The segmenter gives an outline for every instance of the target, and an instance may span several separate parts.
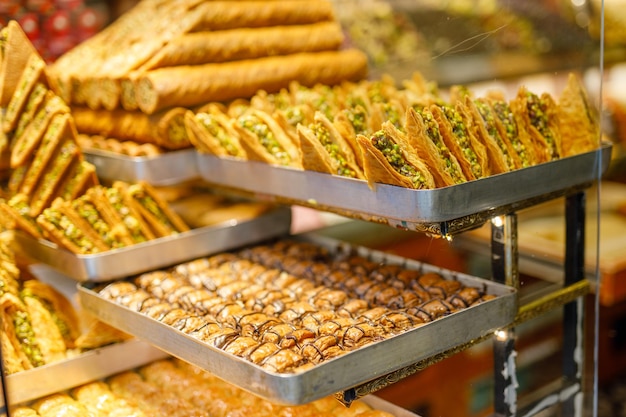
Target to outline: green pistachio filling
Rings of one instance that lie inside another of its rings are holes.
[[[85,235],[80,228],[79,228],[66,216],[54,208],[46,208],[43,213],[44,217],[58,229],[63,232],[66,238],[79,247],[84,250],[85,254],[99,251],[95,246]]]
[[[443,106],[442,109],[446,117],[451,124],[454,137],[461,148],[464,155],[470,164],[473,175],[477,178],[482,178],[482,168],[478,162],[477,155],[471,146],[468,132],[460,114],[453,108],[449,106]]]
[[[439,154],[446,164],[446,170],[451,176],[455,183],[462,183],[466,181],[459,169],[458,166],[452,163],[452,154],[444,142],[440,132],[439,127],[433,116],[430,112],[425,112],[422,110],[416,110],[421,115],[425,125],[427,135],[436,146],[439,152]]]
[[[129,194],[138,201],[141,206],[145,208],[148,212],[155,216],[158,222],[166,226],[172,230],[176,230],[176,229],[162,210],[156,200],[153,198],[140,187],[132,184],[129,188]]]
[[[559,157],[558,151],[556,147],[556,140],[549,126],[547,103],[538,96],[530,92],[526,92],[527,104],[527,108],[531,123],[545,139],[549,147],[551,158],[554,159]]]
[[[232,140],[232,139],[225,129],[221,127],[217,121],[212,115],[205,113],[198,113],[196,117],[210,134],[217,139],[221,147],[231,156],[239,156],[239,149],[235,145]]]
[[[50,314],[55,324],[58,328],[62,336],[66,339],[70,334],[70,329],[68,325],[59,315],[55,310],[52,305],[49,301],[37,296],[29,289],[23,289],[20,295],[24,298],[27,297],[31,297],[37,299],[46,309]]]
[[[21,348],[26,355],[33,366],[38,367],[44,365],[45,363],[41,350],[37,343],[35,334],[28,316],[26,312],[22,311],[17,311],[13,318],[13,322],[16,332],[16,336],[20,343]]]
[[[395,171],[411,180],[415,188],[426,188],[426,181],[422,173],[421,173],[406,160],[399,146],[381,130],[375,133],[374,134],[371,140],[375,148],[382,152],[389,163]]]
[[[124,224],[131,234],[134,241],[138,243],[147,241],[147,240],[141,229],[141,225],[138,219],[134,216],[132,214],[130,210],[124,202],[122,194],[115,188],[106,188],[106,195],[110,203],[121,217]]]
[[[493,103],[494,110],[497,116],[504,125],[508,139],[513,146],[513,148],[520,158],[522,163],[522,167],[526,167],[530,166],[529,156],[526,148],[520,138],[515,118],[508,104],[503,101],[497,101]]]
[[[502,151],[505,157],[506,163],[510,170],[514,168],[514,163],[511,155],[509,152],[507,147],[498,132],[494,116],[491,110],[485,102],[479,101],[475,101],[475,104],[484,122],[484,125],[487,131],[491,138],[495,140],[498,146]]]
[[[239,118],[238,122],[240,126],[254,134],[259,138],[261,145],[283,165],[288,165],[291,161],[290,156],[276,138],[274,133],[271,130],[267,124],[257,117],[253,115],[244,115]]]
[[[355,171],[349,167],[343,153],[337,144],[333,142],[330,136],[330,132],[326,129],[322,123],[317,122],[310,125],[309,127],[319,141],[324,147],[330,157],[338,163],[337,174],[343,176],[355,178],[356,176]]]

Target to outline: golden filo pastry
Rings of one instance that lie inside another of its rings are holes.
[[[135,211],[143,218],[156,237],[162,237],[184,232],[190,230],[188,226],[177,213],[173,211],[167,202],[163,200],[149,183],[145,181],[140,181],[131,184],[127,184],[117,181],[112,185],[128,196],[127,203],[133,206]]]
[[[426,163],[430,169],[437,187],[444,187],[458,184],[468,181],[456,157],[447,146],[444,140],[438,124],[433,115],[428,108],[424,108],[418,111],[411,107],[408,107],[406,112],[405,121],[405,126],[407,133],[407,139],[411,146],[415,151],[418,157]]]
[[[190,141],[198,151],[222,157],[230,157],[242,159],[247,159],[246,150],[241,146],[239,134],[233,126],[232,120],[216,105],[206,107],[206,108],[196,113],[190,110],[185,115],[185,123]]]
[[[333,85],[345,80],[358,80],[364,78],[367,72],[367,56],[354,48],[340,51],[305,52],[282,56],[276,56],[222,63],[162,68],[141,74],[135,81],[135,93],[139,109],[147,114],[152,114],[166,108],[174,106],[190,107],[212,101],[222,101],[253,96],[260,88],[270,92],[274,92],[288,86],[294,80],[305,86],[311,86],[317,83],[329,85]]]
[[[249,111],[238,117],[233,125],[239,136],[241,145],[246,153],[247,159],[263,162],[274,165],[287,166],[298,168],[302,168],[302,160],[299,148],[286,133],[272,116],[262,111],[255,109],[249,109]]]
[[[41,106],[49,96],[49,89],[44,83],[38,82],[34,87],[28,97],[28,99],[20,115],[16,126],[12,132],[11,148],[15,142],[24,132],[34,118],[37,112],[40,110]]]
[[[465,109],[462,104],[457,102],[455,106],[449,105],[431,105],[429,109],[438,125],[445,144],[452,152],[461,166],[464,175],[468,181],[482,178],[490,175],[490,173],[485,146],[477,138],[474,133]]]
[[[371,138],[367,138],[361,135],[356,138],[363,149],[363,164],[366,178],[371,187],[375,183],[384,183],[414,189],[431,189],[435,187],[435,181],[427,165],[420,159],[415,154],[403,133],[390,123],[384,122],[381,130],[373,134]]]
[[[43,136],[39,145],[36,149],[34,157],[28,168],[20,185],[19,192],[29,195],[36,186],[46,167],[54,155],[54,151],[60,144],[63,139],[68,137],[72,138],[76,136],[69,114],[60,113],[53,116]]]
[[[83,194],[86,190],[99,184],[99,181],[96,174],[96,169],[93,164],[82,158],[74,158],[71,163],[64,177],[58,186],[57,195],[67,201],[72,200]]]
[[[45,72],[46,65],[40,55],[36,54],[30,54],[17,83],[14,91],[6,107],[3,123],[3,129],[5,133],[9,132],[15,128],[19,117],[31,92],[38,83],[46,83]],[[18,72],[21,67],[17,67],[10,70]]]
[[[516,97],[511,100],[511,107],[517,120],[518,128],[526,136],[530,139],[536,158],[536,163],[541,163],[560,158],[562,153],[561,134],[559,128],[557,106],[554,100],[549,94],[545,93],[538,95],[530,91],[523,86],[519,88]]]
[[[470,110],[480,132],[479,134],[486,138],[491,138],[500,149],[505,163],[508,170],[520,169],[523,165],[521,156],[517,151],[513,141],[513,137],[506,134],[506,128],[502,127],[502,122],[498,117],[489,99],[485,97],[480,97],[473,100],[467,106]]]
[[[69,217],[78,216],[85,220],[109,249],[113,249],[125,247],[134,243],[128,230],[117,213],[105,198],[93,188],[86,191],[86,193],[73,200],[64,202],[65,212]]]
[[[489,112],[490,108],[482,106],[479,108],[470,95],[465,95],[463,101],[464,112],[467,121],[478,140],[484,145],[487,159],[487,163],[489,170],[489,175],[493,175],[507,172],[511,169],[507,160],[507,155],[510,155],[511,150],[500,138],[499,132],[495,125],[495,120]]]
[[[37,51],[30,41],[17,21],[11,20],[0,30],[0,107],[5,108],[7,107],[18,85],[22,73],[22,69],[26,67],[29,60],[34,55],[38,55]]]
[[[147,415],[139,408],[135,406],[130,402],[114,394],[109,388],[105,382],[101,381],[95,381],[75,388],[71,390],[71,394],[76,400],[85,405],[87,409],[97,415],[113,417],[143,417]]]
[[[34,151],[38,146],[44,134],[47,130],[50,122],[55,115],[69,113],[69,108],[60,98],[50,91],[48,91],[45,101],[28,124],[21,135],[14,138],[10,159],[11,167],[16,168],[21,165],[25,164]]]
[[[35,279],[24,280],[22,291],[22,296],[28,306],[28,298],[38,300],[41,306],[50,312],[53,319],[60,332],[67,350],[75,347],[75,341],[81,331],[79,320],[74,308],[68,299],[60,292],[50,285]]]
[[[504,99],[503,95],[499,92],[492,92],[484,98],[491,106],[494,111],[496,126],[504,140],[509,142],[519,158],[519,163],[522,168],[534,165],[537,161],[533,144],[526,129],[520,129],[518,126],[518,121],[509,102]]]
[[[84,254],[99,253],[108,249],[106,245],[89,225],[86,221],[78,216],[68,216],[66,207],[63,207],[63,201],[57,198],[50,207],[45,208],[41,214],[36,217],[36,221],[40,228],[45,238],[65,249],[77,254]]]
[[[122,140],[130,140],[140,143],[152,143],[165,149],[174,150],[191,147],[191,144],[187,136],[184,121],[186,109],[178,107],[154,114],[150,116],[138,111],[129,111],[118,109],[110,111],[101,109],[95,110],[82,106],[74,106],[71,110],[78,132],[84,134],[112,137]]]
[[[593,107],[589,101],[587,94],[576,74],[570,73],[568,77],[568,81],[559,98],[557,106],[557,111],[559,127],[562,143],[562,156],[568,156],[591,151],[598,148],[600,143],[600,136],[597,111]]]
[[[226,30],[186,33],[174,38],[136,70],[142,72],[164,67],[169,67],[181,65],[196,65],[256,58],[275,55],[287,55],[299,52],[313,52],[338,49],[342,44],[344,37],[339,24],[333,20],[302,25],[286,25],[257,28],[242,27]],[[235,3],[230,7],[239,7]],[[289,42],[284,41],[289,38]]]
[[[13,371],[27,370],[44,365],[45,360],[34,331],[26,305],[22,301],[19,296],[9,293],[4,293],[0,298],[0,313],[2,316],[2,339],[3,347],[7,348],[7,356],[5,360]]]
[[[16,417],[39,417],[39,414],[33,409],[29,407],[25,406],[19,406],[11,410],[11,416]]]
[[[328,118],[322,113],[318,111],[314,116],[314,123],[307,125],[299,124],[297,130],[300,141],[300,147],[302,154],[302,163],[304,169],[309,170],[353,178],[364,179],[364,175],[360,167],[357,162],[357,158],[350,146]]]
[[[266,27],[284,25],[300,25],[318,22],[334,20],[335,16],[332,1],[324,0],[304,4],[301,0],[281,0],[264,2],[252,1],[238,1],[234,3],[230,1],[222,1],[202,2],[187,14],[186,18],[190,23],[185,22],[190,32],[213,31],[229,29],[240,27]]]
[[[43,209],[49,206],[53,200],[57,197],[61,187],[73,162],[78,159],[83,158],[75,138],[69,137],[64,137],[62,141],[54,151],[44,173],[39,180],[30,197],[31,216],[35,217],[39,215]]]
[[[15,228],[23,231],[34,238],[38,239],[43,237],[41,231],[34,218],[30,214],[31,210],[29,202],[29,196],[21,193],[17,193],[10,198],[9,200],[0,202],[0,212],[13,222]]]
[[[56,417],[60,415],[68,417],[95,417],[96,415],[88,410],[85,406],[66,393],[56,393],[46,397],[36,400],[32,406],[38,413],[42,417]]]
[[[66,358],[67,349],[74,347],[74,340],[79,332],[78,320],[72,307],[64,297],[50,286],[34,279],[25,281],[20,294],[26,308],[44,363],[52,363]]]

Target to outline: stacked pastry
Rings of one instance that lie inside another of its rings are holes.
[[[100,296],[159,321],[227,353],[243,358],[272,372],[285,373],[299,372],[355,349],[409,330],[493,297],[476,288],[469,287],[434,273],[424,273],[397,265],[380,265],[354,254],[331,253],[315,244],[285,240],[272,244],[262,244],[234,253],[219,254],[181,264],[170,269],[145,273],[131,280],[113,282],[97,290]]]
[[[368,180],[370,184],[379,182],[411,188],[426,189],[449,186],[550,161],[595,149],[600,145],[597,118],[578,79],[572,73],[557,102],[548,93],[536,94],[522,86],[514,98],[508,101],[501,92],[493,91],[483,97],[476,97],[469,89],[454,85],[446,98],[433,83],[427,83],[417,72],[412,79],[404,81],[404,88],[398,88],[393,80],[385,77],[380,80],[309,88],[295,83],[275,94],[260,92],[247,101],[240,100],[225,105],[210,103],[185,116],[190,139],[199,151],[223,157],[238,158]]]
[[[156,140],[159,145],[172,149],[189,146],[184,137],[184,129],[165,135],[157,125],[169,124],[166,119],[180,120],[180,110],[210,102],[250,97],[260,89],[274,92],[294,80],[309,86],[319,83],[332,85],[345,80],[358,80],[366,75],[367,57],[357,50],[341,49],[343,35],[330,1],[305,2],[300,0],[199,1],[146,0],[141,2],[101,32],[62,56],[50,67],[56,92],[81,115],[76,119],[80,133],[103,134],[121,139]]]
[[[51,286],[21,271],[4,236],[0,240],[0,324],[0,339],[5,373],[12,374],[28,370],[76,356],[82,351],[126,339],[128,336],[95,320],[83,331],[76,310],[67,298]]]
[[[97,416],[141,417],[148,416],[202,416],[223,417],[237,415],[246,415],[252,417],[286,416],[353,417],[393,417],[391,413],[373,408],[361,400],[354,401],[349,408],[345,407],[332,397],[327,397],[305,405],[290,406],[271,403],[235,387],[193,366],[176,359],[168,359],[154,362],[135,370],[126,371],[112,376],[102,381],[95,381],[74,388],[68,392],[54,394],[38,400],[28,405],[13,408],[11,415],[18,417]]]
[[[100,185],[91,187],[82,195],[73,199],[65,199],[58,197],[37,216],[31,216],[28,211],[22,209],[25,203],[19,195],[0,203],[0,213],[15,222],[14,228],[22,230],[39,239],[43,238],[55,243],[60,247],[77,254],[98,253],[188,231],[189,227],[158,193],[154,188],[144,181],[130,184],[117,180],[111,187]]]
[[[3,88],[1,101],[6,104],[1,126],[4,141],[0,143],[0,153],[8,157],[8,179],[5,191],[5,197],[14,199],[19,210],[31,217],[36,217],[58,197],[72,199],[84,193],[87,188],[98,183],[94,166],[86,161],[77,142],[77,132],[69,108],[63,100],[51,90],[44,60],[34,49],[17,23],[12,21],[2,30],[3,46],[2,72],[0,78]]]

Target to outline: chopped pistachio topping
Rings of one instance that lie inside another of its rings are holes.
[[[411,180],[415,188],[426,188],[426,181],[422,173],[419,172],[415,167],[408,163],[399,145],[397,144],[381,130],[374,134],[371,140],[373,145],[380,151],[381,151],[389,163],[395,171]]]

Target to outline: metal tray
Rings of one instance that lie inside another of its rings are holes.
[[[612,147],[610,143],[605,143],[598,150],[453,186],[429,190],[416,190],[384,184],[376,184],[374,189],[370,189],[366,181],[310,171],[275,166],[255,161],[244,161],[197,153],[199,171],[202,178],[209,183],[254,193],[258,197],[272,198],[276,200],[335,212],[349,217],[389,224],[395,227],[441,235],[453,234],[472,229],[481,225],[491,217],[503,214],[563,195],[572,189],[590,186],[609,165]]]
[[[211,253],[223,251],[270,238],[288,234],[291,226],[291,212],[289,208],[277,207],[253,219],[241,222],[234,221],[213,226],[194,229],[180,234],[156,239],[147,242],[96,254],[80,255],[60,248],[55,244],[46,240],[36,239],[17,230],[13,244],[15,252],[33,263],[44,263],[66,276],[79,281],[106,281],[125,277],[178,263]]]
[[[189,149],[167,152],[156,156],[134,157],[103,150],[93,149],[86,149],[83,153],[86,160],[90,162],[95,166],[98,177],[107,180],[117,180],[129,182],[144,180],[155,186],[168,186],[199,178],[196,162],[195,149]]]
[[[303,404],[359,385],[378,378],[454,347],[490,333],[512,323],[517,310],[517,291],[513,288],[471,276],[446,270],[396,256],[359,247],[353,247],[337,240],[306,234],[297,237],[336,250],[355,249],[359,254],[377,262],[404,265],[409,268],[420,268],[424,271],[435,271],[450,279],[455,279],[469,286],[484,288],[489,294],[498,295],[493,299],[452,314],[385,340],[370,344],[327,361],[299,373],[283,374],[272,372],[250,362],[204,343],[180,331],[149,317],[103,298],[94,289],[95,283],[83,283],[78,286],[79,298],[84,309],[92,313],[101,320],[151,343],[174,356],[200,367],[233,384],[271,401],[289,404]]]
[[[166,353],[143,341],[136,339],[131,340],[88,351],[77,356],[29,370],[5,376],[9,404],[14,405],[23,403],[109,376],[125,370],[135,368],[156,360],[168,357]]]

